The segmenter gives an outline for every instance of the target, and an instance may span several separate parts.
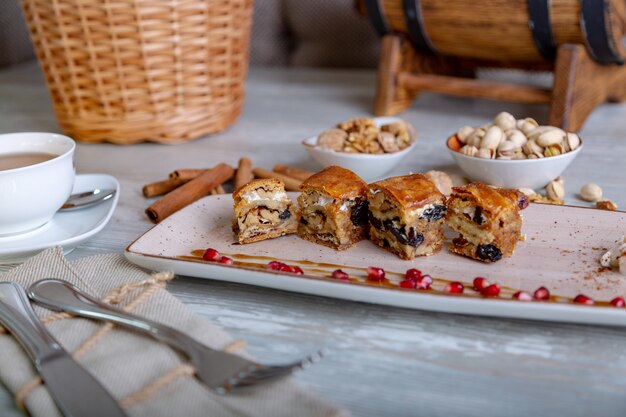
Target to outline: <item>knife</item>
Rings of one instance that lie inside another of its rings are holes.
[[[24,289],[18,284],[13,282],[0,282],[0,323],[7,328],[23,347],[35,365],[49,392],[64,416],[69,417],[128,417],[113,397],[83,368],[66,352],[47,330],[39,320],[31,306]]]

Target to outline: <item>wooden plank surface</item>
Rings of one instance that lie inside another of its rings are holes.
[[[295,377],[328,399],[346,407],[358,416],[469,416],[586,415],[622,416],[626,401],[626,332],[616,328],[494,319],[424,312],[356,303],[233,284],[179,277],[167,288],[199,314],[216,323],[247,342],[249,352],[263,361],[279,361],[297,357],[324,345],[331,351],[327,359]],[[77,146],[76,164],[78,173],[99,172],[115,175],[122,184],[121,202],[109,225],[100,234],[71,253],[70,258],[108,252],[122,253],[124,247],[151,226],[142,210],[149,204],[140,193],[143,184],[165,178],[168,172],[180,168],[208,167],[222,161],[235,165],[241,156],[251,156],[255,165],[270,168],[275,164],[294,164],[311,171],[318,168],[300,145],[300,140],[349,117],[371,114],[374,100],[375,72],[295,69],[252,69],[247,87],[247,102],[240,122],[221,134],[177,146],[142,144],[124,147],[106,144]],[[547,106],[493,102],[423,94],[402,116],[417,127],[419,145],[392,173],[396,174],[438,168],[458,173],[444,147],[444,139],[459,126],[483,124],[503,109],[519,116],[532,116],[545,123],[548,115]],[[626,105],[606,104],[593,113],[580,135],[585,139],[585,149],[564,174],[567,192],[566,201],[571,204],[588,205],[574,197],[580,186],[592,180],[602,186],[607,197],[626,209],[626,175],[623,167],[626,156]],[[58,130],[41,75],[34,63],[0,71],[0,132]],[[0,416],[18,416],[6,391],[0,394]],[[526,81],[526,76],[506,74],[510,78]]]

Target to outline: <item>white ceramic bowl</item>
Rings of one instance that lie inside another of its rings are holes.
[[[455,161],[471,180],[478,181],[504,188],[524,188],[539,189],[544,187],[551,181],[560,176],[582,149],[583,144],[573,151],[556,156],[535,159],[515,160],[505,160],[489,159],[466,155],[452,149],[449,145],[451,137],[446,144],[449,151]]]
[[[37,229],[49,221],[68,198],[73,186],[75,174],[73,163],[73,158],[75,147],[75,142],[67,136],[50,133],[15,133],[0,135],[0,155],[19,153],[40,152],[52,154],[58,156],[44,162],[24,167],[0,171],[0,236],[14,235]]]
[[[311,157],[325,167],[333,165],[341,166],[354,172],[367,182],[371,182],[381,178],[395,167],[415,146],[416,143],[414,131],[412,145],[396,153],[376,154],[366,154],[337,152],[315,146],[317,142],[317,135],[306,139],[302,142]],[[403,120],[395,117],[379,117],[374,119],[378,126],[397,122]]]

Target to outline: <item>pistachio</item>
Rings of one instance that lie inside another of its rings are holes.
[[[500,157],[508,157],[510,160],[515,154],[515,152],[517,148],[516,144],[511,141],[506,140],[500,143],[497,149],[497,155]]]
[[[515,154],[514,154],[512,159],[517,160],[523,160],[528,158],[526,156],[520,147],[515,150]]]
[[[521,119],[517,121],[516,126],[517,129],[521,131],[526,135],[531,131],[539,126],[539,124],[532,118],[524,118],[526,119]]]
[[[483,128],[478,128],[473,131],[469,136],[466,141],[466,145],[471,145],[476,147],[480,147],[480,143],[485,134],[486,130],[482,129]]]
[[[528,132],[524,132],[529,140],[535,140],[543,133],[553,128],[550,126],[538,126]]]
[[[527,141],[528,140],[525,134],[521,131],[516,129],[511,129],[513,130],[509,130],[505,133],[508,140],[516,144],[518,148],[521,148]]]
[[[544,156],[546,157],[555,156],[559,155],[563,153],[563,149],[561,144],[556,144],[546,147],[544,150]]]
[[[501,112],[493,119],[493,124],[500,127],[501,129],[505,131],[510,129],[514,129],[516,126],[516,120],[514,116],[507,112]]]
[[[596,202],[596,208],[604,210],[612,211],[616,211],[618,207],[613,201],[606,199],[608,200],[600,200]]]
[[[562,177],[558,177],[558,178],[550,182],[546,187],[546,191],[547,197],[553,200],[563,200],[565,193],[564,182]]]
[[[504,137],[504,131],[499,127],[494,125],[489,128],[486,132],[480,143],[480,148],[484,148],[494,150],[496,149]]]
[[[482,148],[477,150],[479,151],[474,155],[477,157],[481,158],[490,159],[493,157],[494,153],[495,152],[491,149],[487,148]]]
[[[576,149],[580,146],[581,142],[580,138],[577,134],[573,133],[567,133],[564,141],[564,145],[566,145],[567,151],[572,151]]]
[[[565,132],[558,128],[553,128],[542,133],[538,136],[536,140],[538,145],[545,147],[562,143],[565,136]]]
[[[457,131],[456,135],[460,142],[465,144],[470,135],[474,132],[474,128],[473,128],[469,126],[464,126],[466,127],[463,127]]]
[[[557,127],[551,126],[539,126],[536,120],[529,118],[516,120],[510,113],[501,112],[494,119],[492,123],[488,123],[474,129],[468,126],[461,128],[455,136],[455,141],[458,146],[453,149],[458,149],[462,145],[467,145],[477,149],[489,149],[490,158],[517,160],[535,159],[560,155],[581,147],[581,141],[576,133],[568,133]],[[463,153],[476,155],[472,148],[464,148]],[[483,151],[480,156],[486,159],[488,153]]]
[[[601,199],[603,193],[601,188],[597,184],[593,183],[587,183],[581,187],[580,192],[580,196],[583,200],[591,202],[597,201]]]
[[[478,151],[478,149],[476,146],[470,145],[464,145],[459,151],[460,153],[471,156],[475,156]]]
[[[523,151],[529,159],[532,154],[538,158],[542,158],[544,156],[543,152],[543,148],[537,144],[534,140],[529,140],[522,148]]]

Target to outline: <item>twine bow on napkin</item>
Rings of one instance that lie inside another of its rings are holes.
[[[347,416],[346,412],[326,403],[307,390],[288,379],[244,392],[222,396],[205,387],[194,376],[195,370],[180,354],[158,341],[121,328],[110,323],[98,322],[48,310],[35,305],[36,312],[51,333],[120,403],[130,416],[218,416],[326,417]],[[171,273],[148,274],[117,255],[99,255],[68,262],[59,247],[45,251],[12,270],[0,275],[0,281],[14,281],[26,288],[40,279],[52,277],[66,280],[94,296],[125,310],[177,328],[210,347],[235,353],[243,347],[243,342],[233,339],[220,328],[200,318],[164,289],[167,281],[174,277]],[[61,416],[30,361],[17,342],[0,326],[0,378],[15,396],[17,404],[35,417]]]

